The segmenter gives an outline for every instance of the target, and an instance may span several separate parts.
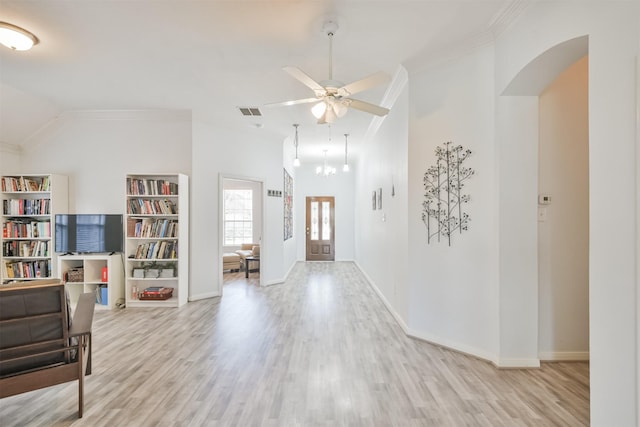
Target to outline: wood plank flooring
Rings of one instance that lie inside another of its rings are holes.
[[[94,372],[85,382],[85,417],[77,419],[77,384],[71,383],[0,400],[0,425],[5,426],[500,426],[583,426],[589,424],[589,371],[587,363],[552,363],[533,370],[499,370],[487,362],[406,337],[353,263],[298,263],[286,283],[259,289],[256,275],[247,282],[239,276],[224,286],[224,297],[189,303],[181,309],[143,308],[96,313],[94,324]]]

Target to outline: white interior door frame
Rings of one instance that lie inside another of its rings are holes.
[[[222,298],[223,294],[223,262],[224,230],[224,180],[229,179],[254,182],[260,184],[260,192],[262,193],[260,211],[261,215],[260,222],[260,227],[262,235],[261,239],[260,264],[260,270],[263,270],[265,260],[263,247],[267,239],[268,232],[265,228],[265,187],[263,178],[251,177],[231,174],[219,173],[218,201],[218,266],[218,293]],[[259,285],[264,287],[263,280],[264,275],[261,272],[259,280]],[[268,253],[266,258],[268,259]]]

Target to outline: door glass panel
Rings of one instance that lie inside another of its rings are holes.
[[[319,211],[318,202],[313,201],[311,204],[311,240],[319,240]]]
[[[322,204],[322,240],[330,240],[331,236],[331,231],[332,233],[330,222],[330,202],[324,201]]]

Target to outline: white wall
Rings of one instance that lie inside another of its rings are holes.
[[[341,165],[336,162],[332,164],[337,170],[335,175],[327,177],[316,175],[315,168],[321,163],[305,164],[295,168],[294,187],[294,234],[297,244],[297,259],[303,262],[306,258],[306,233],[305,229],[306,213],[306,197],[319,196],[333,196],[335,200],[334,220],[335,232],[335,261],[354,260],[354,169],[346,173],[341,170]]]
[[[189,112],[180,111],[168,112],[101,112],[67,113],[61,115],[48,131],[41,132],[39,140],[30,145],[22,156],[21,170],[31,173],[55,173],[69,176],[69,212],[74,213],[124,213],[125,177],[127,173],[183,173],[190,175],[191,149],[191,116]]]
[[[355,215],[356,219],[355,246],[356,262],[385,303],[403,327],[408,332],[407,322],[409,314],[409,288],[408,277],[410,264],[408,253],[407,201],[409,196],[407,188],[408,154],[408,108],[409,90],[407,86],[406,70],[402,69],[396,76],[390,90],[396,94],[391,97],[390,113],[382,121],[377,131],[370,139],[365,141],[355,169]],[[372,210],[372,193],[382,187],[382,209]]]
[[[638,54],[639,6],[638,2],[592,2],[578,5],[573,2],[538,2],[532,4],[515,24],[502,34],[496,45],[497,93],[501,93],[512,78],[530,61],[556,44],[585,34],[589,36],[589,96],[590,268],[589,274],[591,423],[595,426],[631,426],[637,423],[637,386],[638,370],[636,354],[637,345],[636,264],[637,256],[636,237],[633,232],[636,223],[638,190],[636,186],[635,141],[635,58]],[[530,323],[538,314],[502,311],[501,326],[513,330],[513,324],[524,334],[531,336]],[[501,292],[508,293],[520,305],[524,305],[531,294],[530,283],[507,282],[501,275]],[[536,197],[535,185],[526,179],[519,179],[528,198]],[[523,121],[517,119],[499,124],[512,130],[522,127]],[[522,233],[515,233],[505,238],[512,244],[523,240]],[[532,241],[529,230],[537,226],[527,221],[524,241]],[[529,271],[533,267],[528,263],[523,267]]]
[[[413,334],[422,338],[491,360],[496,360],[498,339],[497,236],[495,166],[493,64],[493,48],[487,47],[459,60],[410,75],[409,192],[408,216],[410,309],[409,326]],[[435,237],[427,244],[427,229],[421,217],[425,191],[423,177],[428,168],[436,165],[435,149],[449,141],[473,152],[463,166],[473,168],[477,173],[466,182],[463,193],[470,195],[470,201],[462,207],[470,216],[468,231],[453,234],[451,247],[444,238],[439,243]]]
[[[23,171],[21,168],[21,151],[20,147],[12,144],[8,144],[0,142],[0,175],[19,173]]]
[[[588,57],[584,57],[560,75],[539,97],[539,193],[552,197],[550,205],[540,205],[538,209],[543,216],[539,218],[538,226],[539,264],[539,353],[542,360],[588,360],[589,340],[589,313],[588,308],[589,278],[589,229],[588,112]]]
[[[266,191],[270,189],[283,190],[282,141],[267,137],[262,130],[253,128],[241,129],[227,129],[222,124],[218,125],[193,120],[192,160],[191,249],[190,258],[192,266],[190,293],[191,300],[221,295],[222,285],[221,263],[211,261],[221,259],[221,248],[219,230],[219,175],[243,179],[263,181],[263,199],[264,203],[263,228],[261,247],[261,284],[268,285],[283,282],[286,273],[283,256],[283,199],[279,197],[266,197]]]

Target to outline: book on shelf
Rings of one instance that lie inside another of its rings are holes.
[[[178,184],[167,180],[159,179],[129,178],[127,178],[127,193],[131,195],[178,195]]]
[[[50,199],[7,199],[3,201],[3,215],[50,215]]]
[[[13,279],[16,278],[41,278],[50,277],[51,269],[51,260],[35,260],[33,261],[5,261],[5,270],[7,274],[7,278]]]
[[[50,190],[50,184],[49,177],[24,177],[22,176],[18,177],[4,176],[1,181],[1,188],[3,192],[42,192]]]
[[[50,221],[37,221],[30,219],[10,219],[3,223],[2,234],[3,238],[47,238],[51,237],[51,230]]]
[[[127,211],[128,214],[139,215],[170,215],[177,214],[176,206],[174,202],[166,199],[163,200],[139,199],[130,199],[128,204]]]

